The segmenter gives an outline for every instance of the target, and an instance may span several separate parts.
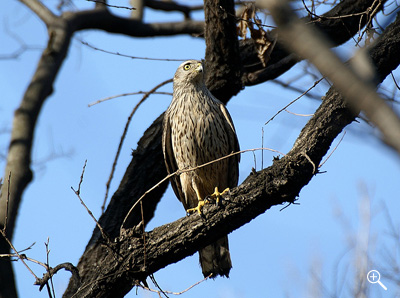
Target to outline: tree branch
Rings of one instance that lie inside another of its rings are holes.
[[[310,17],[303,18],[307,25],[319,29],[331,42],[331,46],[337,46],[346,42],[365,26],[369,19],[373,17],[372,12],[376,13],[382,10],[385,0],[377,6],[376,0],[350,0],[346,1],[342,1],[320,18]],[[241,42],[240,49],[242,57],[242,62],[245,68],[245,72],[243,76],[243,83],[247,86],[256,85],[269,80],[274,79],[284,73],[301,60],[298,56],[288,52],[280,41],[280,36],[271,55],[270,60],[266,68],[264,68],[258,58],[252,40]],[[274,35],[275,30],[271,30],[271,35]],[[348,16],[342,18],[339,16]],[[371,9],[372,7],[377,9]],[[358,14],[365,13],[362,15]]]
[[[128,230],[127,234],[118,238],[116,248],[120,259],[115,260],[113,255],[107,252],[107,248],[102,252],[98,250],[90,251],[83,256],[90,259],[90,253],[96,252],[97,263],[100,255],[105,258],[102,263],[103,272],[94,279],[90,279],[90,289],[83,284],[78,293],[78,297],[105,297],[102,289],[106,288],[117,297],[122,297],[133,287],[138,280],[143,280],[150,274],[195,252],[202,247],[231,232],[267,210],[272,206],[285,203],[293,203],[301,190],[313,177],[319,164],[334,140],[344,127],[353,121],[356,115],[349,107],[337,90],[331,88],[314,115],[303,129],[293,148],[286,156],[279,160],[275,160],[272,166],[259,172],[252,173],[239,187],[231,190],[231,196],[222,209],[213,206],[207,207],[203,218],[197,215],[182,218],[172,223],[157,228],[146,234],[145,251],[142,238],[135,229]],[[400,49],[400,20],[387,27],[381,39],[370,51],[371,58],[378,71],[380,81],[398,65],[391,63]],[[144,268],[144,255],[146,267]],[[81,260],[80,266],[85,262]]]
[[[73,31],[77,31],[91,29],[97,29],[112,33],[124,34],[128,36],[141,37],[166,36],[185,34],[198,35],[203,34],[204,28],[204,22],[187,20],[180,22],[150,23],[145,23],[132,19],[120,17],[112,14],[109,10],[102,8],[95,8],[97,9],[74,12],[67,12],[62,15],[73,26]]]
[[[206,84],[210,91],[220,100],[226,103],[230,98],[238,93],[242,90],[242,84],[241,79],[242,71],[242,67],[239,50],[239,45],[236,30],[236,23],[234,5],[234,0],[208,0],[204,1],[205,25],[205,30],[206,52],[205,54]]]
[[[35,13],[46,25],[47,26],[57,19],[57,16],[56,16],[45,6],[39,1],[37,0],[19,0],[23,3]]]
[[[329,42],[317,31],[307,26],[301,21],[297,17],[293,11],[285,1],[275,0],[267,1],[269,10],[278,26],[278,31],[280,36],[286,45],[300,56],[307,59],[317,67],[323,75],[330,79],[341,93],[351,105],[357,114],[362,110],[365,114],[380,130],[383,135],[384,141],[400,154],[400,120],[395,113],[375,91],[374,86],[361,79],[353,70],[341,62],[341,61],[329,48]],[[400,63],[400,54],[391,62],[396,64]],[[363,63],[369,63],[368,60]]]

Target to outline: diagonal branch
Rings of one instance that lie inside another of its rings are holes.
[[[103,30],[110,33],[114,33],[123,34],[128,36],[141,37],[166,36],[178,35],[182,34],[199,35],[203,33],[204,29],[204,22],[200,21],[185,20],[180,22],[144,23],[140,21],[132,19],[120,17],[112,14],[109,10],[102,8],[96,8],[96,9],[73,12],[67,12],[63,14],[63,18],[73,25],[73,31],[78,31],[92,29],[96,29]]]
[[[395,113],[375,91],[374,86],[364,81],[350,68],[341,62],[341,61],[328,47],[329,42],[317,31],[307,26],[299,20],[293,11],[285,1],[275,0],[267,1],[269,10],[273,16],[275,21],[278,25],[278,31],[282,39],[286,45],[300,56],[307,59],[312,63],[328,78],[333,82],[335,86],[343,95],[357,113],[361,110],[380,130],[383,135],[384,141],[400,154],[400,119]],[[393,60],[394,65],[400,63],[400,55]],[[368,60],[363,63],[369,63]]]
[[[303,18],[307,25],[316,28],[330,40],[333,47],[338,46],[346,42],[354,36],[358,31],[362,29],[365,25],[374,15],[372,12],[377,13],[382,10],[386,0],[381,1],[373,0],[348,0],[346,1],[341,1],[334,7],[320,17],[307,17]],[[256,85],[269,80],[274,79],[287,71],[302,59],[297,56],[287,51],[278,36],[278,41],[270,58],[269,64],[264,68],[259,60],[255,51],[253,41],[243,41],[240,46],[240,50],[242,55],[242,62],[245,67],[245,72],[242,79],[246,86]],[[273,35],[276,30],[272,30],[270,35]],[[342,18],[339,16],[347,16]]]
[[[37,0],[19,0],[23,3],[33,11],[46,25],[47,26],[57,19],[57,17],[44,5],[39,1]]]
[[[143,280],[150,274],[195,252],[202,247],[247,223],[273,206],[285,203],[294,203],[301,189],[313,178],[316,167],[327,152],[333,141],[345,127],[355,119],[356,114],[351,110],[337,90],[331,88],[326,95],[321,105],[302,131],[291,151],[280,160],[275,160],[272,166],[259,172],[254,172],[238,187],[231,190],[231,197],[226,201],[223,209],[212,206],[206,208],[204,218],[196,215],[180,219],[172,223],[157,228],[146,234],[146,247],[145,252],[141,235],[137,235],[135,229],[128,230],[126,234],[118,238],[116,246],[122,256],[116,261],[111,254],[103,253],[104,259],[102,263],[103,272],[94,279],[85,282],[76,294],[80,297],[104,297],[108,294],[102,293],[102,289],[106,288],[117,297],[121,297],[127,293],[137,281]],[[380,83],[397,65],[392,62],[400,48],[400,17],[393,24],[386,29],[382,37],[369,52],[372,60],[378,70]],[[96,254],[96,260],[99,261],[99,254]]]

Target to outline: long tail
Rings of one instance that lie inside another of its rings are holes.
[[[206,277],[212,273],[212,279],[219,275],[229,277],[229,273],[232,266],[229,250],[228,237],[226,236],[219,239],[212,244],[205,247],[199,251],[200,264],[202,268],[203,275]]]

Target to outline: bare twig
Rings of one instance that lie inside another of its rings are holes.
[[[38,278],[32,270],[26,263],[24,260],[26,259],[26,256],[24,254],[20,254],[16,249],[9,239],[6,237],[6,233],[1,228],[0,232],[1,234],[4,238],[10,247],[14,252],[16,256],[24,265],[28,270],[34,277],[37,282]]]
[[[285,156],[285,154],[274,149],[266,148],[256,148],[252,149],[248,149],[235,152],[214,160],[203,164],[192,168],[180,169],[179,169],[173,173],[170,174],[165,177],[144,193],[135,203],[130,209],[123,221],[121,227],[121,234],[123,229],[125,229],[124,225],[131,213],[138,204],[142,201],[145,196],[159,186],[164,182],[173,176],[192,171],[209,165],[214,163],[225,159],[235,155],[247,152],[252,152],[260,150],[266,150],[278,153],[284,156]]]
[[[137,92],[125,93],[117,95],[107,97],[96,101],[88,104],[88,107],[91,107],[95,105],[115,98],[127,96],[134,95],[146,94],[150,91],[139,91]],[[168,95],[172,96],[172,93],[170,92],[154,92],[151,94],[155,94]]]
[[[67,262],[65,263],[60,264],[53,268],[49,268],[48,272],[41,278],[36,280],[35,285],[40,285],[39,290],[40,290],[49,282],[47,281],[53,277],[60,269],[64,269],[72,273],[72,280],[75,284],[79,286],[80,282],[80,277],[78,269],[72,264]]]
[[[52,276],[50,278],[50,286],[48,282],[46,282],[46,286],[48,291],[49,297],[55,297],[55,293],[53,281]],[[45,243],[46,251],[46,264],[48,272],[51,269],[49,259],[50,252],[49,245],[49,238],[47,238],[47,242]],[[51,285],[51,290],[50,288]]]
[[[315,82],[314,83],[310,88],[305,91],[299,96],[284,107],[281,109],[268,120],[265,124],[266,125],[270,122],[279,114],[283,111],[287,109],[287,108],[298,100],[305,95],[318,84],[324,79],[326,78],[324,77],[321,78]]]
[[[119,6],[108,4],[104,1],[102,0],[87,0],[85,1],[92,2],[93,2],[97,4],[102,4],[108,7],[124,9],[131,10],[135,10],[137,9],[133,7]]]
[[[184,290],[179,292],[166,291],[162,290],[157,290],[149,288],[139,284],[138,286],[139,286],[145,290],[149,290],[147,291],[158,293],[160,296],[161,291],[165,294],[177,295],[181,295],[187,292],[193,288],[194,287],[205,281],[211,277],[212,275],[211,273],[210,275],[195,283]]]
[[[307,6],[304,0],[302,0],[304,8],[310,15],[319,19],[332,20],[336,19],[340,19],[357,16],[367,15],[370,13],[370,9],[365,10],[367,11],[362,12],[345,15],[341,15],[333,17],[330,17],[322,15],[318,15],[311,11],[310,10]]]
[[[336,150],[342,141],[345,135],[346,135],[346,131],[344,131],[342,136],[337,144],[334,148],[329,154],[324,161],[323,160],[319,166],[318,166],[319,168],[323,166],[328,160],[331,156]]]
[[[143,271],[146,271],[146,244],[145,229],[144,214],[143,207],[143,203],[144,202],[140,201],[141,210],[142,224],[142,230],[143,248],[144,254],[143,267]]]
[[[80,179],[80,181],[78,185],[78,189],[76,191],[71,185],[71,188],[76,195],[79,199],[82,205],[84,206],[88,213],[92,218],[95,221],[96,225],[99,229],[104,240],[108,242],[106,243],[110,243],[111,242],[108,236],[103,229],[91,211],[86,205],[80,196],[80,191],[81,185],[83,181],[84,174],[87,162],[87,160],[86,159],[83,167],[82,172]]]
[[[300,56],[307,59],[317,67],[321,73],[332,81],[337,89],[351,106],[354,112],[358,114],[361,109],[372,123],[378,127],[382,134],[384,142],[390,146],[400,154],[400,119],[396,114],[375,91],[375,86],[364,81],[357,75],[355,71],[343,63],[338,56],[333,53],[330,49],[329,43],[322,34],[306,25],[298,18],[285,1],[271,0],[266,2],[270,11],[278,25],[279,31],[283,41],[290,49]]]
[[[394,83],[396,87],[396,88],[400,90],[400,87],[395,78],[393,74],[393,72],[391,72],[391,75]]]
[[[302,94],[304,91],[303,90],[292,85],[288,82],[284,82],[278,79],[273,79],[275,80],[271,80],[271,82],[275,83],[285,88]],[[317,94],[312,94],[309,92],[307,92],[311,90],[308,90],[304,95],[310,98],[320,100],[322,96],[318,96]],[[301,78],[305,77],[304,76],[302,73]]]
[[[142,57],[138,57],[125,54],[122,54],[118,52],[114,52],[102,49],[99,48],[92,45],[87,42],[78,39],[82,44],[87,46],[93,49],[94,50],[99,51],[105,53],[114,55],[128,58],[133,59],[149,60],[156,61],[177,61],[182,62],[188,60],[190,59],[181,59],[161,58],[156,58]]]
[[[132,111],[128,118],[122,135],[118,147],[116,155],[114,159],[112,167],[109,178],[106,184],[106,191],[102,207],[101,206],[102,213],[104,213],[106,202],[107,200],[110,187],[113,177],[117,163],[122,147],[124,141],[131,121],[133,116],[141,104],[152,94],[158,89],[163,86],[173,81],[173,79],[169,79],[159,84],[152,89],[143,96],[143,97],[137,104]]]
[[[315,114],[305,114],[295,113],[290,111],[286,109],[284,111],[290,114],[297,116],[306,117],[310,117],[314,115]]]

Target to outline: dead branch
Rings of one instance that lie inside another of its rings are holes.
[[[387,1],[383,0],[376,10],[370,9],[377,0],[347,0],[339,3],[329,11],[324,14],[319,18],[306,17],[302,19],[308,26],[313,27],[321,31],[324,35],[329,37],[331,46],[337,46],[344,43],[350,39],[363,28],[369,19],[373,17],[372,12],[376,13],[382,10],[384,5]],[[275,46],[268,65],[264,69],[258,59],[252,42],[242,42],[240,45],[240,53],[250,53],[242,58],[242,63],[245,69],[242,80],[245,86],[252,86],[275,78],[287,71],[293,66],[301,60],[301,58],[287,51],[278,37],[277,43]],[[344,18],[336,18],[339,16],[347,16]],[[270,35],[274,35],[274,30],[272,30]]]
[[[139,142],[137,148],[133,153],[133,158],[117,191],[111,200],[106,212],[100,219],[102,226],[114,237],[118,236],[123,217],[142,194],[167,175],[163,162],[161,146],[161,132],[162,114],[154,122],[145,133]],[[293,149],[296,153],[306,152],[314,164],[319,164],[315,159],[315,155],[319,155],[321,150],[326,152],[331,144],[331,138],[325,138],[325,133],[317,129],[304,129],[300,135]],[[96,228],[78,267],[79,267],[84,283],[92,283],[97,277],[97,272],[93,272],[91,265],[98,261],[97,257],[105,255],[105,250],[96,242],[101,236]],[[389,45],[380,44],[371,56],[380,72],[380,79],[385,78],[388,69],[397,67],[390,62],[391,56],[378,51],[386,47],[399,47],[393,41],[397,33],[391,28],[387,33]],[[352,121],[355,115],[344,106],[338,106],[337,110],[323,105],[329,112],[328,117],[343,117],[343,122],[333,121],[327,129],[328,134],[338,134],[342,128]],[[355,21],[348,18],[345,23],[347,27],[344,30],[342,20],[340,20],[340,25],[333,20],[336,32],[329,32],[327,22],[324,26],[327,34],[333,34],[335,42],[343,42],[344,39],[348,40],[348,34],[359,29],[359,18]],[[155,208],[168,183],[164,182],[147,196],[143,203],[146,223],[151,218]],[[285,57],[286,52],[281,49],[275,47],[276,55],[269,63],[277,63],[280,71],[292,63],[297,63],[291,58],[285,62],[285,58],[279,61],[278,57]],[[141,220],[141,214],[138,212],[131,217],[132,221],[124,224],[130,227],[135,227]],[[323,117],[319,118],[315,115],[310,121],[310,127],[319,128],[321,124],[316,119],[327,125]],[[363,1],[345,1],[348,11],[355,4],[355,9],[360,9],[360,5],[368,5]],[[340,101],[340,94],[332,88],[328,94]],[[305,147],[309,142],[320,143],[320,147],[315,144],[310,153]],[[277,69],[268,68],[270,78],[277,75]],[[242,62],[253,54],[242,52]],[[302,155],[312,174],[313,168],[309,161]],[[72,293],[68,291],[64,294],[67,298]],[[343,12],[344,6],[340,6],[339,12]],[[245,51],[246,47],[240,47]],[[122,215],[122,219],[116,215]]]
[[[97,220],[94,216],[90,209],[87,206],[82,199],[80,195],[81,187],[83,181],[84,173],[86,168],[87,162],[87,160],[85,160],[80,179],[78,186],[78,188],[76,191],[71,185],[71,188],[82,204],[88,213],[89,215],[94,221],[96,225],[99,229],[104,240],[106,242],[109,244],[111,241],[110,239]]]
[[[282,39],[286,45],[300,56],[307,59],[311,62],[328,78],[332,81],[337,89],[341,92],[351,105],[356,113],[363,111],[370,121],[378,127],[383,135],[383,140],[400,154],[400,120],[394,112],[386,103],[383,99],[379,97],[375,91],[375,86],[364,81],[357,75],[356,71],[343,64],[339,58],[329,49],[329,42],[317,31],[312,29],[299,20],[285,1],[271,0],[266,3],[275,21],[278,25],[278,30]]]
[[[174,79],[169,79],[167,80],[162,82],[146,93],[133,109],[127,120],[125,127],[118,146],[117,153],[116,153],[112,167],[109,178],[106,184],[106,192],[102,207],[101,208],[103,214],[105,207],[108,196],[108,193],[116,167],[120,152],[121,152],[122,146],[124,141],[130,124],[134,114],[135,114],[140,105],[152,94],[157,90],[163,86],[172,82],[173,80]]]
[[[60,269],[64,269],[70,272],[71,272],[72,276],[71,275],[71,280],[74,286],[77,288],[80,286],[80,278],[78,269],[72,264],[68,262],[60,264],[53,268],[49,268],[46,274],[44,274],[42,278],[38,278],[35,282],[34,284],[39,286],[39,290],[43,290],[42,289],[48,282]]]

